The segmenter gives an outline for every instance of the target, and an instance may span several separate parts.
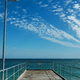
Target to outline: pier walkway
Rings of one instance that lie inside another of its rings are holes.
[[[25,72],[16,80],[65,80],[63,79],[54,72],[51,70],[25,70]]]
[[[80,80],[80,73],[79,75],[80,71],[80,68],[76,67],[74,67],[66,65],[56,63],[52,62],[23,62],[25,63],[21,63],[5,69],[4,70],[0,70],[0,80]],[[4,73],[4,79],[2,79],[1,74],[2,76],[3,71]],[[75,72],[76,70],[77,72],[78,73]]]

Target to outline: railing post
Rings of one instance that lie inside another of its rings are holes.
[[[55,64],[55,72],[56,70],[56,62]]]
[[[28,63],[28,71],[29,69],[29,61]]]
[[[39,68],[39,62],[38,64],[38,70]]]
[[[50,70],[51,68],[51,62],[50,64]]]
[[[65,78],[65,64],[63,67],[64,69],[64,73],[63,74]]]
[[[56,66],[55,68],[56,64],[54,62],[54,70],[56,70]]]
[[[25,71],[26,69],[26,61],[25,63]]]
[[[23,72],[23,63],[22,65],[22,69],[21,69]]]
[[[19,76],[19,64],[18,66],[18,78]]]
[[[21,63],[23,64],[19,64],[8,68],[4,69],[5,73],[4,79],[6,80],[10,80],[8,79],[12,80],[16,80],[16,78],[18,78],[20,74],[20,70],[22,70],[25,68],[25,64],[27,63]],[[9,73],[10,68],[12,70],[12,74],[8,75]],[[0,74],[2,71],[4,70],[0,70]],[[17,76],[15,75],[17,72]],[[1,77],[2,79],[3,80],[3,77]],[[17,69],[17,70],[16,71],[16,69]],[[22,72],[23,72],[24,71],[22,71]],[[1,80],[1,79],[0,78],[0,80]]]
[[[70,67],[70,80],[71,80],[71,65]]]
[[[6,80],[7,80],[7,68],[6,70]]]
[[[13,67],[13,80],[15,80],[15,67]]]
[[[42,69],[42,62],[41,64],[41,71]]]
[[[57,74],[58,72],[58,63],[57,65]]]
[[[60,65],[60,76],[61,74],[61,63]]]
[[[54,62],[53,64],[53,71],[54,69]]]
[[[29,63],[28,65],[28,71],[29,69]]]
[[[22,70],[22,65],[21,63],[21,66],[20,75]]]

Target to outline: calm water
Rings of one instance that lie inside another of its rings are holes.
[[[80,59],[6,59],[5,62],[5,68],[18,64],[24,62],[52,62],[57,63],[64,64],[76,67],[80,67]],[[0,58],[0,70],[2,66],[1,67],[2,63],[2,60]]]
[[[76,67],[80,68],[80,59],[6,59],[5,62],[5,68],[7,68],[20,63],[27,62],[51,62],[63,64],[70,66]],[[72,73],[77,74],[75,75],[80,76],[80,70],[74,69],[76,70],[72,69]],[[69,80],[70,80],[70,74],[67,74],[65,71],[65,77]],[[80,80],[80,79],[76,78],[72,76],[72,80]],[[65,67],[66,71],[70,72],[70,68]],[[1,58],[0,60],[0,70],[2,66],[1,67],[2,63]],[[62,70],[62,74],[63,76],[63,72]],[[57,66],[56,65],[56,67],[57,67]],[[58,67],[59,67],[59,66],[58,65]]]

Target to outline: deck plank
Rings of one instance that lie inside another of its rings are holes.
[[[51,70],[27,70],[16,80],[62,80],[60,77]]]

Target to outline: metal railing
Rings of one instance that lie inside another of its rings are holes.
[[[52,62],[27,62],[26,66],[27,68],[25,69],[30,70],[44,70],[51,69],[52,64],[51,66]]]
[[[54,71],[56,72],[54,73],[57,73],[62,77],[66,78],[68,80],[80,80],[80,68],[69,66],[62,64],[50,62],[28,62],[27,65],[27,70],[33,70],[37,69],[42,70],[50,69]]]
[[[5,73],[4,78],[6,80],[15,80],[25,71],[26,67],[26,62],[24,63],[22,63],[8,68],[4,69],[4,75]],[[3,70],[0,70],[0,74],[2,74]],[[1,80],[1,76],[0,79]]]
[[[67,78],[62,80],[67,80],[65,79],[70,80],[80,80],[80,68],[74,67],[69,66],[61,64],[50,62],[24,62],[26,63],[22,63],[8,68],[4,69],[5,77],[4,75],[5,79],[6,80],[17,80],[17,79],[26,69],[29,70],[53,70],[57,75],[57,72],[59,76],[60,75],[62,77]],[[4,70],[0,70],[0,73],[4,72],[2,71]],[[0,79],[1,80],[1,77]]]
[[[69,80],[80,80],[80,68],[70,66],[56,63],[54,63],[54,69],[56,72],[64,77]]]

